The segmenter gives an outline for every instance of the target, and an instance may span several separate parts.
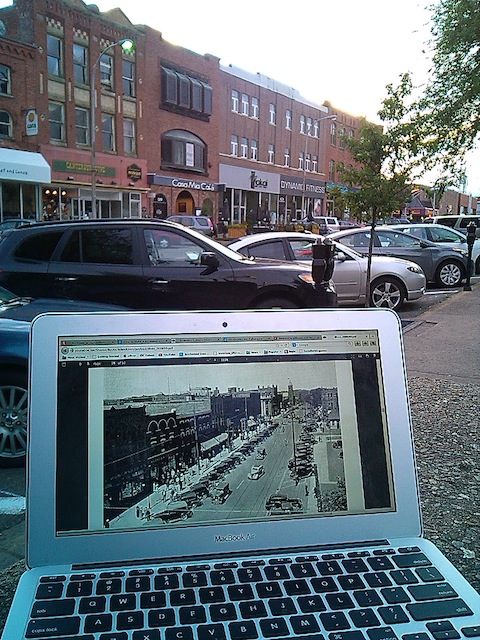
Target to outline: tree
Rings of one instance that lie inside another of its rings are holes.
[[[430,45],[432,52],[432,68],[423,95],[413,106],[412,114],[417,123],[418,145],[422,147],[423,158],[427,167],[440,164],[443,170],[443,182],[461,184],[464,179],[464,164],[465,154],[474,147],[480,131],[480,3],[476,0],[440,0],[432,9],[432,38]]]

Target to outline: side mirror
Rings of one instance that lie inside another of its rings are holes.
[[[342,262],[346,261],[347,259],[347,258],[346,254],[342,251],[337,251],[334,257],[337,261]]]
[[[216,254],[212,252],[202,252],[200,256],[200,265],[208,267],[214,269],[219,268],[220,262]]]

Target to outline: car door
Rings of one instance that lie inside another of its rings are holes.
[[[354,257],[358,254],[352,254],[340,247],[336,246],[334,257],[334,270],[332,278],[334,282],[337,295],[338,302],[357,302],[365,293],[366,271],[361,269],[365,260],[362,256]]]
[[[141,309],[142,305],[141,288],[143,272],[134,241],[136,230],[133,226],[115,225],[108,223],[99,223],[98,225],[81,228],[77,226],[71,229],[59,245],[49,265],[49,275],[53,279],[56,297],[84,300],[114,304]]]
[[[375,229],[375,246],[374,253],[379,255],[392,256],[412,261],[419,265],[423,270],[428,280],[432,280],[434,275],[432,251],[436,253],[434,245],[428,246],[419,239],[403,233],[392,230]]]
[[[141,231],[141,240],[145,257],[143,270],[144,274],[143,291],[145,308],[156,309],[227,309],[242,308],[242,293],[238,289],[233,270],[229,261],[221,252],[217,252],[202,244],[200,240],[179,230],[156,228],[152,226],[145,226]]]

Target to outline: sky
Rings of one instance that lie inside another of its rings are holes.
[[[102,12],[119,6],[133,24],[146,24],[162,33],[165,40],[201,54],[209,53],[219,57],[222,65],[232,65],[254,73],[258,72],[297,90],[307,99],[319,104],[327,100],[335,107],[357,116],[364,116],[372,122],[380,122],[377,113],[387,93],[386,85],[397,85],[401,74],[410,71],[415,85],[421,88],[426,79],[429,66],[427,51],[430,37],[431,6],[439,0],[361,0],[300,0],[288,4],[272,0],[259,0],[253,3],[228,0],[183,0],[179,2],[156,0],[96,0],[95,4]],[[480,150],[469,156],[467,191],[480,196]],[[12,4],[0,0],[0,7]]]

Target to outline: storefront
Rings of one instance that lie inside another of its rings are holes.
[[[324,210],[324,204],[326,189],[326,184],[324,181],[314,180],[308,176],[300,178],[285,175],[281,175],[280,186],[280,196],[279,219],[282,223],[287,223],[307,217],[308,218],[325,215]]]
[[[51,177],[50,166],[42,154],[38,153],[4,148],[0,148],[0,220],[12,218],[24,218],[40,220],[42,208],[42,192],[41,185],[50,183]]]
[[[223,218],[229,225],[236,224],[246,224],[250,226],[268,226],[275,225],[278,221],[277,216],[279,208],[280,175],[268,172],[221,164],[219,168],[221,182],[225,184],[225,189],[223,205]]]
[[[169,215],[180,214],[196,215],[201,213],[210,217],[215,223],[218,221],[224,197],[224,184],[213,183],[206,180],[197,180],[185,178],[163,176],[152,173],[148,173],[148,183],[151,190],[148,198],[152,201],[150,216],[158,218],[165,218]]]
[[[45,155],[51,163],[52,169],[51,181],[44,185],[42,196],[42,216],[43,220],[98,218],[102,219],[121,218],[139,218],[148,216],[149,203],[148,194],[149,190],[146,184],[146,161],[119,156],[109,156],[97,155],[95,196],[97,204],[97,214],[92,216],[92,171],[89,154],[67,149],[52,149],[51,147],[44,150]]]

